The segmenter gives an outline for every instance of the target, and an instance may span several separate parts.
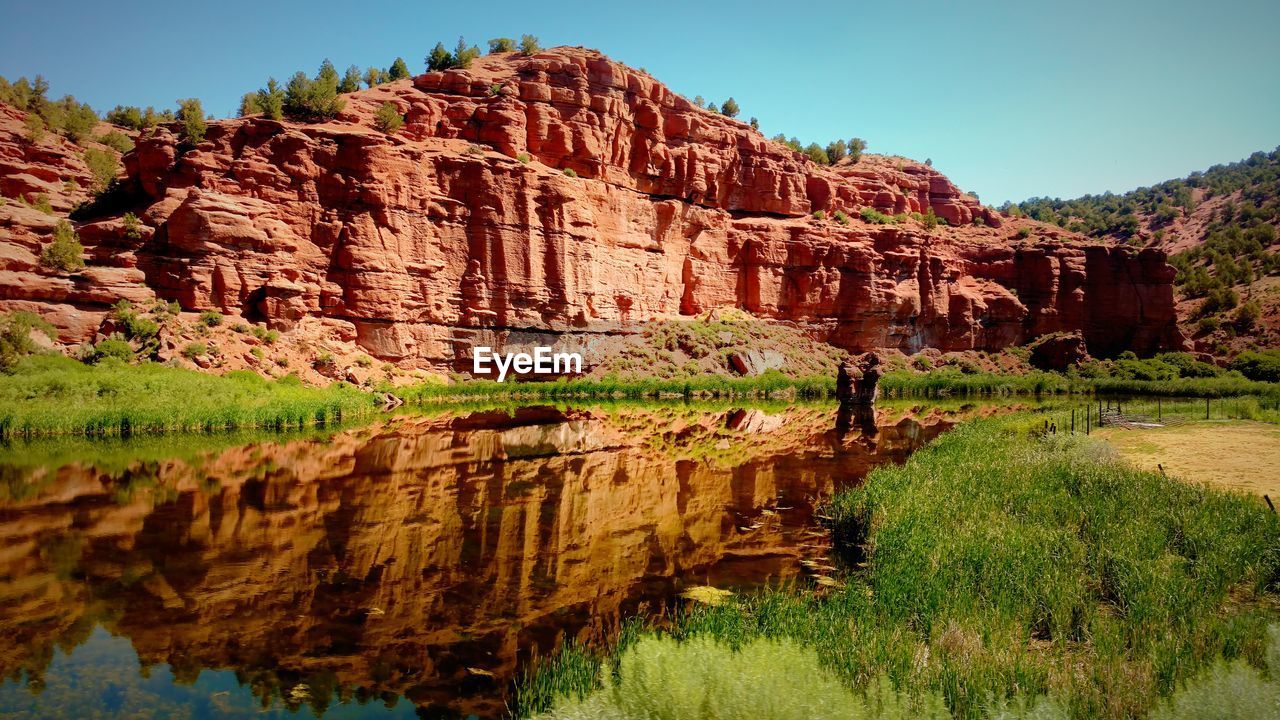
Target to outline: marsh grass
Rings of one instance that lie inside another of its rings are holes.
[[[823,669],[860,693],[885,676],[899,693],[917,699],[939,694],[955,718],[981,718],[1020,708],[1057,707],[1073,718],[1139,718],[1219,661],[1263,667],[1267,626],[1277,620],[1275,600],[1280,580],[1280,521],[1257,499],[1190,485],[1124,466],[1102,442],[1078,435],[1041,435],[1041,415],[1028,414],[967,422],[912,456],[904,466],[874,469],[864,486],[838,494],[828,509],[832,530],[844,547],[865,551],[866,569],[849,575],[845,587],[825,595],[800,591],[772,591],[686,612],[661,631],[680,641],[705,636],[739,649],[760,638],[788,638],[815,652]],[[573,688],[580,696],[602,684],[598,676],[590,686]],[[520,707],[527,715],[548,709],[543,705]]]
[[[670,397],[724,398],[747,397],[767,398],[782,395],[804,398],[824,398],[834,393],[835,376],[792,378],[770,369],[757,377],[731,378],[710,375],[680,379],[618,379],[614,378],[561,380],[550,382],[499,382],[488,380],[472,380],[448,384],[428,383],[399,388],[385,388],[410,403],[425,404],[455,399],[636,399]]]
[[[255,428],[279,430],[327,424],[376,411],[375,397],[348,386],[336,385],[325,388],[304,387],[295,377],[271,381],[250,372],[234,372],[218,376],[152,363],[133,365],[107,360],[91,366],[58,355],[33,355],[20,361],[12,374],[0,375],[0,438],[26,438],[60,435],[117,436],[181,432],[208,432]]]
[[[1248,380],[1240,376],[1190,377],[1161,380],[1141,380],[1110,377],[1087,378],[1050,372],[1034,371],[1023,374],[992,373],[988,372],[968,373],[949,367],[922,373],[892,371],[885,374],[880,383],[881,391],[890,397],[932,397],[947,396],[1096,394],[1100,395],[1211,398],[1254,396],[1280,403],[1280,384]]]

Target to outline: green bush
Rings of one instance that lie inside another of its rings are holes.
[[[31,145],[39,144],[47,134],[45,122],[40,116],[34,113],[28,113],[24,121],[24,137]]]
[[[527,56],[532,55],[540,51],[541,48],[537,37],[529,34],[523,34],[521,38],[519,45],[521,53]]]
[[[208,347],[205,343],[199,342],[193,342],[186,345],[182,350],[182,354],[189,359],[193,359],[208,354]]]
[[[38,193],[35,197],[34,201],[28,203],[32,208],[37,210],[46,214],[53,214],[53,209],[50,199],[46,193]]]
[[[728,117],[733,118],[737,116],[740,112],[740,107],[733,97],[729,97],[720,107],[720,113]]]
[[[1149,720],[1270,720],[1280,714],[1280,628],[1273,626],[1268,629],[1268,641],[1266,659],[1267,677],[1244,661],[1237,660],[1229,663],[1220,660],[1206,671],[1192,680],[1153,710]]]
[[[254,326],[252,332],[253,336],[262,342],[267,345],[273,345],[278,339],[280,334],[278,331],[268,329],[262,326]]]
[[[1261,316],[1261,307],[1257,300],[1251,300],[1238,306],[1233,316],[1233,323],[1238,331],[1244,332],[1248,332],[1254,329]]]
[[[895,217],[880,212],[870,207],[865,207],[860,210],[860,215],[863,221],[875,224],[892,224],[896,222]]]
[[[388,134],[392,134],[402,127],[404,120],[397,107],[394,103],[388,102],[384,102],[379,107],[374,116],[375,126],[384,133]]]
[[[1257,351],[1249,351],[1242,353],[1231,362],[1230,368],[1239,372],[1247,378],[1251,380],[1276,383],[1280,381],[1280,350],[1269,349]]]
[[[126,135],[118,131],[110,131],[98,137],[96,141],[113,149],[118,153],[122,155],[132,150],[134,146],[133,141]]]
[[[807,155],[809,159],[815,163],[825,165],[831,162],[824,148],[816,143],[812,143],[805,147],[803,152]]]
[[[124,237],[131,240],[137,240],[142,238],[142,225],[138,217],[133,212],[127,212],[122,216],[122,221],[124,232]]]
[[[562,171],[564,175],[569,177],[574,178],[578,177],[578,173],[571,168],[566,168]]]
[[[853,163],[857,163],[860,159],[862,154],[867,146],[866,141],[860,138],[850,138],[847,145],[848,155]]]
[[[112,184],[119,170],[120,165],[118,157],[114,152],[90,148],[84,152],[83,158],[90,171],[92,178],[92,188],[95,193],[100,193],[104,191]]]
[[[199,317],[199,322],[203,325],[210,328],[219,326],[223,323],[224,317],[220,312],[209,310],[201,313]]]
[[[23,311],[14,311],[0,315],[0,372],[10,372],[19,360],[35,352],[39,348],[31,338],[32,332],[39,332],[56,341],[57,336],[53,326],[34,313]]]
[[[848,225],[848,217],[843,211],[837,210],[833,215],[833,219],[838,223],[842,225]]]
[[[65,272],[70,272],[84,268],[85,264],[83,257],[84,249],[77,235],[69,222],[62,220],[56,226],[53,240],[42,249],[40,259],[43,266]]]
[[[95,363],[105,360],[116,360],[127,363],[132,361],[136,356],[131,344],[118,334],[114,334],[108,338],[101,341],[94,346],[90,360]]]
[[[516,41],[511,38],[501,37],[488,40],[489,54],[514,52],[516,48]]]

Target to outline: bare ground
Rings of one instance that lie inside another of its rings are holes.
[[[1143,469],[1156,470],[1159,463],[1168,474],[1193,482],[1202,482],[1261,495],[1265,494],[1280,502],[1280,426],[1255,421],[1223,421],[1198,423],[1174,427],[1134,430],[1111,428],[1097,432],[1131,462]]]

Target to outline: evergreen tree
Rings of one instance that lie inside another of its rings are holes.
[[[382,71],[374,67],[368,67],[364,74],[364,82],[368,88],[372,88],[380,84]]]
[[[362,82],[362,74],[357,66],[351,64],[347,69],[338,87],[338,93],[350,93],[359,90]]]
[[[387,72],[391,81],[407,78],[411,75],[406,63],[401,57],[397,57]]]
[[[537,37],[529,34],[524,34],[521,38],[519,45],[521,53],[527,56],[532,55],[540,51],[540,45]]]
[[[257,102],[264,117],[274,120],[281,120],[284,116],[285,92],[274,78],[269,78],[267,86],[257,92]]]
[[[445,48],[442,43],[437,43],[425,60],[428,69],[432,71],[439,71],[448,69],[453,66],[453,57]]]
[[[735,117],[739,114],[740,110],[738,103],[734,99],[733,97],[729,97],[722,105],[720,109],[721,114],[731,118]]]
[[[284,105],[284,111],[291,116],[303,117],[309,113],[309,99],[311,92],[311,81],[303,71],[296,71],[286,85]]]

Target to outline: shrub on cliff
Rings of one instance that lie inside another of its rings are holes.
[[[519,45],[521,53],[527,56],[532,55],[540,51],[541,48],[537,37],[529,34],[523,34],[521,38]]]
[[[390,102],[384,102],[375,113],[374,118],[375,126],[381,131],[387,134],[392,134],[402,127],[404,120],[395,104]]]
[[[720,109],[721,114],[731,118],[736,117],[740,112],[740,107],[733,97],[729,97],[722,105]]]
[[[23,311],[15,311],[0,315],[0,372],[10,372],[19,359],[38,351],[38,345],[32,338],[32,332],[41,332],[53,341],[57,338],[53,326],[34,313]]]
[[[207,131],[207,125],[201,102],[195,98],[179,100],[179,109],[176,118],[183,124],[180,133],[183,141],[189,145],[196,145],[203,140]]]
[[[828,158],[831,163],[835,163],[847,156],[847,146],[844,140],[837,140],[828,144],[825,149]]]
[[[107,112],[105,116],[106,122],[119,126],[137,130],[142,130],[142,113],[140,108],[136,106],[125,106],[117,105],[115,108]]]
[[[57,123],[66,137],[74,142],[79,143],[88,137],[99,121],[97,114],[87,103],[81,103],[75,100],[72,96],[68,95],[52,107],[46,108],[43,114],[50,125],[55,125],[55,118],[60,119]]]
[[[823,148],[816,143],[812,143],[805,147],[803,152],[808,156],[810,160],[818,164],[830,164],[830,160],[824,148]]]
[[[397,57],[393,62],[387,72],[387,76],[391,81],[407,78],[411,75],[403,58]]]
[[[47,134],[45,122],[40,116],[33,112],[28,114],[24,120],[24,137],[31,145],[39,144]]]
[[[850,138],[847,145],[848,155],[851,161],[855,163],[859,161],[861,156],[867,145],[866,141],[860,138]]]
[[[892,224],[898,221],[894,217],[880,212],[870,207],[864,207],[860,212],[861,218],[866,222],[877,224]]]
[[[500,37],[488,40],[489,54],[514,52],[516,46],[516,42],[513,38]]]
[[[99,193],[107,189],[114,180],[120,165],[117,155],[113,152],[91,148],[84,152],[84,160],[89,169],[92,176],[92,189],[95,193]]]
[[[118,131],[110,131],[100,136],[96,139],[99,143],[109,147],[115,150],[122,155],[133,149],[134,143],[124,134]]]
[[[24,76],[11,83],[6,79],[0,76],[0,102],[4,102],[24,111],[38,111],[47,101],[46,95],[49,87],[47,82],[42,75],[36,75],[33,80],[29,80]]]
[[[86,265],[82,257],[84,249],[77,235],[69,222],[63,220],[58,223],[55,229],[53,240],[42,249],[40,259],[42,265],[49,268],[65,272],[69,272],[81,269]]]

